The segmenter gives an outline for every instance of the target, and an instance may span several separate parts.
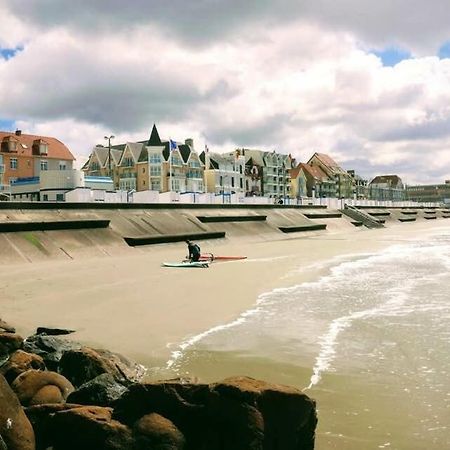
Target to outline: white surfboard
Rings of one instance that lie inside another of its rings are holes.
[[[172,263],[166,262],[162,264],[164,268],[165,267],[186,268],[208,268],[210,263],[206,262],[190,262]]]

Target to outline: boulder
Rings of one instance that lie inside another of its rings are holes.
[[[4,332],[15,333],[16,331],[16,329],[12,326],[0,318],[0,332]]]
[[[75,330],[56,328],[42,327],[38,327],[35,334],[38,335],[46,335],[50,336],[67,335],[75,332]]]
[[[185,445],[185,438],[178,428],[169,420],[156,413],[152,413],[144,416],[135,423],[133,429],[135,440],[135,450],[145,450],[149,449],[156,450],[182,450]]]
[[[19,335],[15,333],[4,331],[6,332],[0,332],[0,358],[7,356],[17,350],[21,348],[23,344],[23,338]]]
[[[264,449],[281,449],[288,450],[300,449],[310,450],[314,449],[315,431],[317,420],[315,402],[296,388],[266,382],[246,377],[233,377],[211,386],[213,392],[217,394],[222,398],[234,399],[255,406],[261,414],[264,422]]]
[[[109,373],[105,373],[87,382],[82,385],[68,396],[67,401],[71,403],[76,403],[86,405],[110,406],[128,389],[118,381]]]
[[[60,360],[59,371],[71,381],[76,386],[80,386],[85,383],[104,373],[110,374],[114,379],[122,381],[137,381],[142,377],[145,372],[142,366],[130,361],[121,355],[104,350],[100,350],[84,347],[80,349],[67,351]]]
[[[40,335],[34,335],[27,338],[24,342],[23,349],[28,352],[36,354],[42,357],[47,368],[51,370],[57,371],[59,362],[64,352],[71,350],[78,349],[82,347],[81,343],[74,342],[66,339],[62,339],[54,336]]]
[[[11,384],[17,376],[26,371],[30,369],[45,370],[45,365],[42,358],[40,356],[22,351],[23,350],[18,350],[12,354],[4,365],[0,367],[0,374],[4,375],[9,384]]]
[[[52,428],[52,421],[53,415],[57,412],[75,408],[77,408],[81,405],[75,405],[66,403],[64,404],[48,404],[36,405],[24,408],[26,414],[34,430],[36,441],[36,450],[44,450],[52,446],[52,443],[54,439],[54,434]]]
[[[64,377],[57,373],[49,371],[42,371],[31,369],[19,375],[12,384],[12,388],[16,393],[21,404],[25,406],[50,403],[63,403],[74,389],[73,385]]]
[[[4,444],[8,450],[35,450],[35,442],[34,431],[17,398],[5,379],[1,374],[0,376],[0,435]]]
[[[131,426],[145,415],[156,413],[172,421],[186,439],[186,449],[231,450],[311,450],[314,446],[315,427],[317,422],[315,403],[299,390],[279,385],[271,384],[245,377],[235,377],[211,385],[168,383],[148,383],[131,385],[128,389],[115,403],[114,418]]]
[[[52,431],[53,435],[52,444],[54,450],[77,450],[81,449],[110,450],[129,450],[133,449],[133,438],[130,428],[117,421],[112,419],[112,409],[108,408],[93,406],[84,406],[54,413],[52,420]]]

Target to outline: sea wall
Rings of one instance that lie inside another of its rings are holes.
[[[166,236],[168,241],[175,242],[191,237],[198,239],[208,239],[225,234],[225,239],[240,239],[268,240],[289,238],[306,234],[329,233],[356,228],[357,221],[337,210],[328,210],[324,207],[316,206],[248,205],[228,205],[134,204],[101,204],[39,203],[0,203],[0,264],[40,261],[50,259],[72,259],[116,255],[133,252],[136,238],[144,244],[164,242]],[[387,226],[394,223],[407,223],[415,221],[450,218],[449,210],[422,208],[413,209],[391,208],[367,208],[363,210]]]
[[[313,450],[317,419],[315,402],[297,389],[244,377],[235,377],[211,384],[202,384],[193,380],[179,379],[149,383],[141,382],[143,372],[142,367],[115,353],[86,347],[76,342],[55,336],[70,330],[45,329],[25,340],[16,334],[14,328],[0,319],[0,449],[15,450],[78,450],[83,448],[101,450]]]

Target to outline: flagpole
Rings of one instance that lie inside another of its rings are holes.
[[[171,140],[169,137],[169,179],[170,187],[169,191],[172,192],[172,147]],[[171,202],[171,197],[170,200]]]

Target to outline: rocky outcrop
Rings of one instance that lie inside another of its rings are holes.
[[[74,449],[121,450],[313,450],[317,419],[314,401],[295,388],[268,383],[246,377],[234,377],[215,384],[202,384],[195,381],[178,379],[151,383],[132,382],[142,376],[144,368],[115,353],[83,347],[78,343],[46,335],[36,335],[24,341],[27,352],[17,349],[0,369],[10,383],[0,374],[0,450],[70,450]],[[44,363],[54,367],[55,371],[46,370]],[[12,331],[0,331],[4,334],[15,335]]]
[[[66,401],[72,403],[76,403],[86,405],[111,406],[128,388],[119,382],[109,373],[104,373],[89,381],[70,394]]]
[[[12,388],[16,394],[21,404],[25,406],[54,403],[64,403],[68,396],[74,389],[73,385],[64,377],[57,373],[49,371],[42,371],[31,369],[19,375],[12,384]]]
[[[209,385],[166,383],[135,384],[116,402],[114,417],[130,426],[146,414],[157,413],[172,421],[183,434],[186,440],[186,449],[231,450],[308,450],[314,448],[314,432],[317,421],[314,402],[297,389],[271,384],[245,377],[229,378],[221,383]]]
[[[0,332],[4,332],[15,333],[16,331],[15,327],[12,326],[0,318]]]
[[[34,431],[16,396],[2,375],[0,375],[0,435],[3,441],[3,445],[9,450],[35,450],[35,442]]]
[[[61,358],[59,365],[59,371],[71,381],[76,386],[80,386],[102,374],[110,374],[114,379],[122,381],[137,381],[142,377],[144,370],[141,366],[128,360],[121,355],[104,350],[96,350],[86,347],[79,349],[66,351]]]
[[[0,367],[0,374],[2,374],[10,385],[17,376],[26,371],[30,369],[45,370],[45,365],[42,358],[40,356],[22,351],[23,350],[18,350],[12,354],[9,359],[4,365]]]

